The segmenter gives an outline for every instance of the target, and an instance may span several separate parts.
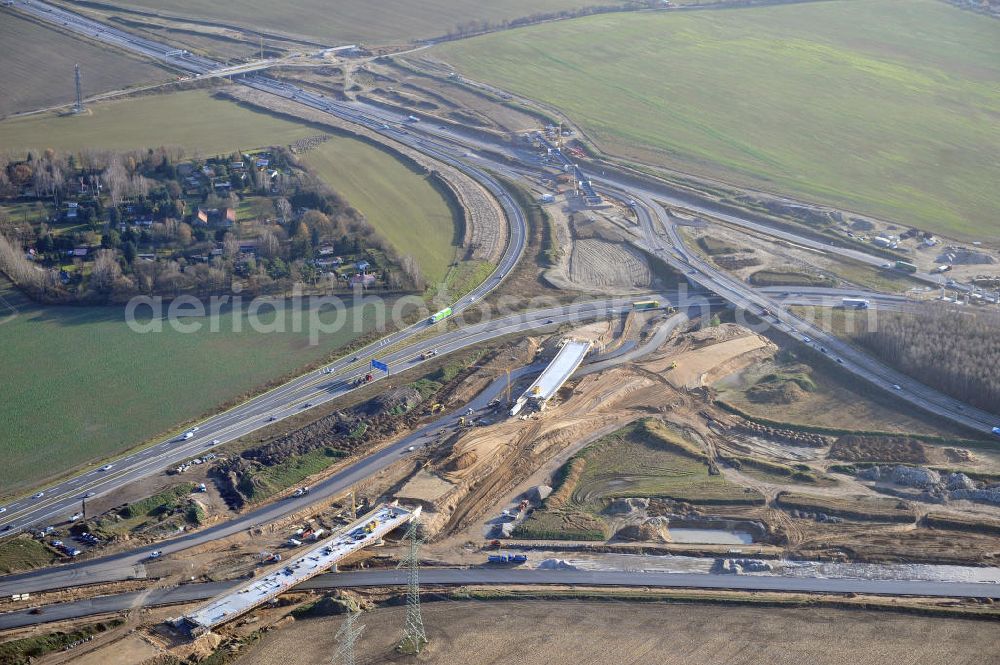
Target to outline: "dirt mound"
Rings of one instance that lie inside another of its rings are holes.
[[[622,540],[636,542],[671,542],[668,529],[668,522],[666,518],[658,517],[654,517],[637,524],[630,524],[623,527],[616,532],[614,538],[618,540]]]
[[[944,249],[942,253],[936,258],[936,263],[950,263],[956,265],[987,265],[996,263],[996,259],[988,254],[981,252],[974,251],[961,247],[952,246]]]
[[[792,404],[802,399],[807,393],[797,384],[793,382],[786,382],[777,384],[769,383],[759,383],[750,388],[746,393],[748,399],[753,402],[758,403],[781,404]]]
[[[852,462],[868,461],[889,462],[916,464],[924,464],[932,461],[932,449],[917,440],[906,437],[883,437],[849,435],[841,437],[835,441],[829,453],[829,458]]]
[[[419,391],[414,388],[406,386],[402,386],[388,391],[369,401],[366,405],[366,411],[370,414],[393,411],[400,412],[407,412],[422,402],[422,397]]]
[[[478,454],[473,450],[464,453],[450,461],[445,468],[449,471],[462,471],[474,466],[479,459]]]

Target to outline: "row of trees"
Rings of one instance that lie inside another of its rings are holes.
[[[879,358],[912,377],[976,407],[1000,415],[1000,317],[988,312],[976,312],[928,305],[915,313],[879,313],[876,330],[858,333],[857,340]]]

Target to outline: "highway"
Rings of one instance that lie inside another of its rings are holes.
[[[362,459],[312,486],[309,494],[301,497],[291,497],[264,505],[221,524],[122,553],[47,568],[36,571],[0,577],[0,596],[58,588],[146,577],[145,565],[151,552],[157,549],[165,555],[236,534],[305,509],[318,502],[343,495],[354,485],[372,476],[406,456],[416,454],[408,451],[410,447],[420,448],[437,440],[441,431],[456,428],[460,417],[469,409],[479,413],[484,412],[489,402],[501,394],[505,387],[506,377],[501,377],[459,411],[446,414],[414,431],[400,440]],[[517,315],[514,323],[491,322],[470,327],[469,338],[461,335],[453,342],[446,342],[435,347],[446,353],[458,348],[455,344],[473,345],[513,332],[522,332],[533,327],[555,326],[564,323],[589,320],[629,309],[631,304],[598,301],[590,305],[583,305],[580,312],[566,311],[570,306]],[[648,343],[623,356],[610,359],[594,358],[605,363],[601,368],[634,359],[660,345],[664,339],[662,331],[654,337],[656,345]],[[540,370],[545,366],[536,364],[511,371],[511,380],[516,381],[526,374]],[[671,329],[684,319],[675,315],[669,325]],[[419,362],[419,354],[409,360],[413,363]]]
[[[40,500],[23,499],[9,505],[0,525],[19,529],[74,512],[83,494],[107,492],[123,484],[158,471],[278,420],[349,391],[353,380],[367,371],[366,358],[377,357],[399,371],[419,364],[420,354],[433,348],[442,354],[505,335],[572,321],[588,320],[621,312],[623,304],[597,300],[585,312],[553,308],[445,332],[401,349],[397,348],[430,329],[424,320],[358,351],[355,358],[343,358],[329,366],[331,374],[308,374],[199,424],[199,430],[186,442],[173,438],[119,460],[109,472],[90,471],[48,489]],[[634,197],[643,237],[642,246],[686,275],[689,281],[766,320],[796,338],[839,359],[845,369],[917,407],[988,434],[998,418],[955,401],[892,370],[785,310],[773,292],[755,290],[700,259],[686,248],[673,219],[656,201],[673,202],[662,193],[631,187],[612,173],[594,181],[620,189],[626,200]],[[509,221],[510,235],[505,254],[493,275],[453,307],[457,315],[501,284],[524,251],[527,225],[519,206],[488,171],[469,160],[511,177],[545,171],[537,163],[512,164],[469,154],[470,146],[483,147],[467,137],[423,122],[407,124],[404,116],[354,102],[341,102],[256,74],[236,79],[247,86],[292,100],[376,131],[457,168],[484,186],[502,205]],[[154,546],[167,553],[239,532],[249,525],[265,523],[323,498],[334,496],[396,461],[408,446],[432,441],[440,428],[453,426],[458,414],[449,414],[380,452],[356,463],[318,485],[309,497],[287,500],[257,509],[238,519]],[[145,575],[143,560],[153,546],[117,555],[0,579],[0,595]],[[46,4],[21,0],[14,4],[20,10],[122,48],[170,63],[196,75],[218,70],[222,65],[116,30]],[[876,586],[888,583],[863,582],[857,591],[903,593],[904,587]],[[712,211],[705,213],[754,230],[757,223]],[[802,293],[801,300],[828,302],[836,294]],[[760,225],[759,231],[779,238],[788,233]],[[817,242],[789,234],[792,242],[813,247]],[[879,295],[879,305],[898,306],[900,301]],[[823,252],[857,252],[818,243]],[[885,262],[880,257],[849,255],[857,260]],[[518,152],[503,148],[499,150],[517,158]],[[962,585],[948,585],[948,596]],[[677,204],[692,210],[689,200]]]
[[[732,575],[689,573],[517,569],[484,567],[480,568],[422,568],[419,580],[425,589],[435,586],[472,585],[550,585],[630,587],[654,589],[685,588],[803,593],[844,594],[854,593],[876,595],[957,598],[983,598],[1000,599],[1000,584],[834,578],[785,577],[772,575]],[[0,614],[0,631],[43,623],[118,612],[134,608],[188,603],[207,600],[235,588],[239,581],[182,585],[163,589],[110,595],[46,606],[41,614],[31,614],[27,609]],[[406,586],[406,571],[394,569],[336,573],[318,576],[298,586],[297,590],[328,590],[342,588]]]
[[[690,281],[724,298],[738,309],[761,317],[793,337],[835,358],[842,367],[856,376],[923,410],[990,436],[999,418],[984,411],[972,407],[922,384],[876,360],[830,333],[782,308],[780,303],[767,293],[759,291],[717,269],[686,248],[677,226],[663,208],[650,201],[642,201],[636,207],[644,232],[646,248],[679,270],[685,272]]]
[[[368,357],[376,357],[388,364],[392,374],[407,370],[426,362],[422,354],[433,350],[438,354],[446,354],[510,334],[525,333],[537,329],[605,318],[628,311],[631,306],[631,299],[589,301],[525,312],[461,327],[419,341],[397,350],[385,350],[433,327],[425,321],[389,337],[390,341],[374,343],[353,356],[342,358],[329,366],[331,373],[311,372],[228,411],[202,422],[194,436],[186,441],[177,436],[119,459],[109,471],[90,470],[46,489],[43,498],[25,497],[7,505],[7,511],[0,515],[0,528],[10,525],[11,532],[67,517],[80,509],[82,498],[89,493],[101,495],[127,483],[178,465],[184,461],[246,434],[301,412],[307,403],[313,406],[341,397],[357,387],[354,382],[369,372]],[[650,294],[670,302],[677,297],[670,294]],[[384,376],[374,380],[385,381]]]

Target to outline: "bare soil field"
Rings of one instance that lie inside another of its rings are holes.
[[[1000,632],[993,622],[920,617],[856,610],[782,608],[665,604],[521,601],[517,602],[444,602],[423,604],[423,616],[430,643],[418,658],[400,656],[393,651],[405,618],[403,608],[381,609],[360,618],[367,628],[358,646],[359,663],[448,663],[452,665],[485,665],[495,663],[562,665],[625,663],[632,665],[711,664],[835,665],[871,665],[900,662],[928,665],[947,662],[952,665],[997,663],[995,644]],[[334,635],[342,622],[339,618],[303,620],[267,634],[234,662],[238,665],[303,665],[324,662],[335,649]]]
[[[81,64],[84,96],[110,91],[139,83],[168,79],[172,76],[167,70],[112,49],[66,34],[4,10],[0,26],[0,42],[3,46],[3,65],[0,69],[0,118],[11,113],[28,111],[59,104],[71,104],[74,99],[74,64]]]

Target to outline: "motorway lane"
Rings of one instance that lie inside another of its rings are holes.
[[[596,571],[523,569],[496,567],[470,568],[434,568],[421,568],[420,581],[425,587],[459,585],[554,585],[665,588],[686,588],[831,594],[859,594],[956,598],[1000,598],[1000,585],[993,584],[839,578],[786,577],[766,574],[726,575],[707,573],[675,573],[644,571]],[[186,584],[165,589],[118,594],[47,606],[41,614],[33,615],[27,609],[0,614],[0,631],[43,623],[123,611],[134,608],[204,601],[234,588],[239,582]],[[365,587],[406,586],[406,571],[394,569],[344,572],[320,575],[298,586],[297,590],[322,590]]]
[[[342,396],[354,389],[354,380],[363,376],[368,371],[366,363],[345,358],[331,365],[339,374],[319,374],[313,372],[231,410],[202,423],[196,437],[185,443],[174,438],[116,461],[113,469],[107,472],[92,470],[46,490],[46,496],[38,500],[26,498],[7,505],[8,510],[0,516],[0,526],[11,525],[11,531],[40,525],[59,517],[67,517],[80,508],[81,497],[88,492],[102,494],[115,488],[177,464],[269,424],[268,418],[283,419],[301,412],[305,402],[317,405]],[[403,350],[374,355],[389,363],[392,371],[403,371],[424,362],[420,355],[432,349],[444,354],[507,335],[547,326],[549,318],[558,325],[590,320],[620,313],[630,308],[631,298],[584,302],[521,313],[448,331],[413,344]],[[408,337],[433,327],[421,322]],[[406,340],[396,333],[389,340]]]
[[[809,339],[812,346],[827,349],[830,354],[839,358],[841,366],[861,378],[928,412],[989,435],[999,418],[974,408],[919,383],[859,351],[833,335],[781,308],[775,300],[718,270],[687,249],[673,221],[662,208],[649,201],[640,200],[641,204],[636,208],[643,226],[648,250],[687,274],[689,280],[723,297],[739,308],[761,316],[764,309],[770,310],[772,314],[764,318],[772,322],[777,321],[801,340]],[[663,224],[670,242],[664,240],[655,230],[654,219]]]
[[[344,494],[350,487],[382,470],[406,455],[410,446],[420,447],[436,439],[439,430],[456,427],[463,410],[440,417],[386,448],[356,462],[349,467],[314,485],[308,496],[284,499],[251,511],[222,524],[127,552],[21,574],[0,577],[0,596],[78,585],[145,577],[144,563],[150,552],[157,549],[167,554],[229,536],[258,525],[274,521],[317,502]],[[574,310],[569,306],[525,314],[496,322],[479,324],[469,336],[461,336],[462,330],[449,332],[444,340],[434,338],[435,347],[443,353],[505,335],[535,328],[589,320],[627,311],[631,306],[629,301],[597,301],[580,305],[580,310]],[[492,384],[465,407],[480,411],[505,388],[506,376]],[[512,372],[512,381],[539,368],[534,365]],[[650,350],[648,344],[635,353]],[[630,356],[614,361],[623,362],[635,356]]]
[[[268,418],[279,420],[295,413],[289,406],[306,401],[308,397],[289,399],[295,393],[319,383],[313,374],[307,374],[198,424],[199,430],[190,440],[170,439],[115,462],[116,468],[98,478],[95,471],[71,478],[45,490],[46,496],[36,499],[22,498],[7,505],[7,511],[0,519],[0,528],[10,526],[12,531],[35,525],[41,525],[57,516],[67,517],[79,509],[81,500],[90,492],[102,494],[116,487],[195,456],[268,424]],[[526,242],[526,222],[523,212],[506,190],[488,173],[425,145],[423,150],[452,165],[476,180],[496,197],[508,219],[508,241],[505,252],[496,269],[488,279],[452,306],[456,316],[502,283],[523,253]],[[37,17],[150,57],[171,58],[173,64],[197,73],[220,67],[219,63],[202,58],[169,56],[176,48],[139,38],[43,2],[18,0],[14,6]],[[320,110],[335,112],[334,101],[260,76],[250,76],[242,80],[250,86],[287,97],[291,96]],[[420,321],[356,352],[358,358],[378,356],[381,349],[390,348],[424,331],[428,324]],[[376,131],[387,133],[381,125],[351,112],[340,116],[364,124],[377,124]],[[329,366],[334,375],[349,368],[353,361],[344,358]],[[329,386],[340,391],[317,396],[317,400],[332,399],[346,391],[346,382]],[[406,143],[414,137],[393,135],[394,139]],[[323,380],[329,380],[333,375],[324,375]]]

